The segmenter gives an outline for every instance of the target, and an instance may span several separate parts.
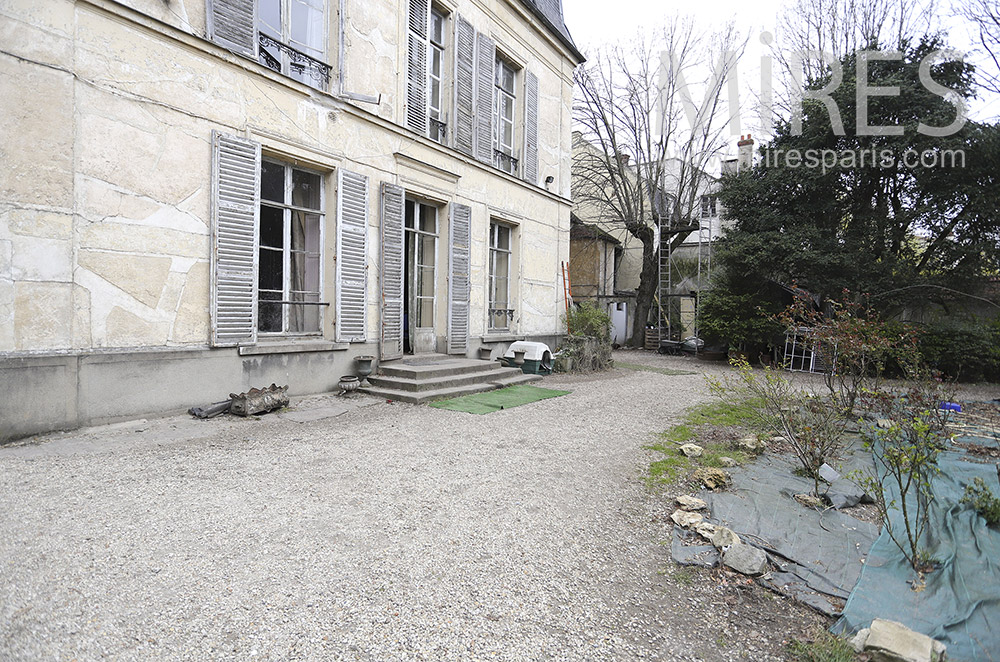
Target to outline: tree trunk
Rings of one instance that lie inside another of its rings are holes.
[[[650,310],[653,305],[653,299],[658,287],[659,273],[657,253],[654,234],[651,228],[647,227],[634,235],[643,243],[643,260],[639,285],[636,292],[636,307],[632,333],[632,346],[638,348],[644,347],[645,337],[645,330]]]

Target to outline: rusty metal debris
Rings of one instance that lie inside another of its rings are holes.
[[[280,387],[273,383],[270,386],[262,389],[252,388],[247,392],[238,394],[230,394],[231,402],[229,411],[234,414],[245,416],[267,412],[287,406],[290,402],[287,393],[288,385]]]

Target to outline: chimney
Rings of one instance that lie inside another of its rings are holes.
[[[738,150],[738,162],[737,166],[740,171],[746,168],[752,167],[753,161],[753,151],[754,141],[751,135],[742,136],[737,144]]]

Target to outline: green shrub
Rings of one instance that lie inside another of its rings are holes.
[[[917,327],[919,340],[918,349],[925,363],[935,370],[961,381],[1000,381],[1000,317],[990,321],[971,319],[951,319],[938,321]]]
[[[964,495],[960,502],[971,504],[979,514],[985,518],[988,526],[993,526],[1000,522],[1000,499],[996,498],[985,483],[982,478],[977,477],[973,479],[973,483],[966,486]]]
[[[594,302],[586,301],[573,307],[566,315],[568,334],[595,338],[603,342],[610,342],[611,337],[612,321],[609,314]]]

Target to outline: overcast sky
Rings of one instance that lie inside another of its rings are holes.
[[[566,23],[577,44],[583,49],[608,41],[615,41],[633,36],[640,27],[651,27],[663,22],[663,18],[678,12],[694,16],[705,26],[733,19],[759,33],[761,28],[772,28],[781,0],[696,0],[685,2],[676,2],[668,0],[563,0],[564,15]]]
[[[655,28],[666,16],[678,13],[693,16],[699,24],[709,27],[734,19],[750,36],[747,52],[741,61],[740,76],[745,81],[757,76],[759,58],[763,49],[759,44],[758,37],[763,30],[774,31],[777,16],[788,0],[690,0],[678,2],[674,0],[563,0],[565,22],[577,44],[585,54],[592,48],[605,43],[626,40],[635,35],[640,28]],[[952,47],[968,50],[973,47],[972,38],[967,30],[955,20],[946,20],[943,27],[947,28],[947,40]],[[972,117],[979,119],[993,118],[1000,115],[1000,98],[974,100],[971,111]],[[947,0],[943,0],[938,6],[947,6]]]

